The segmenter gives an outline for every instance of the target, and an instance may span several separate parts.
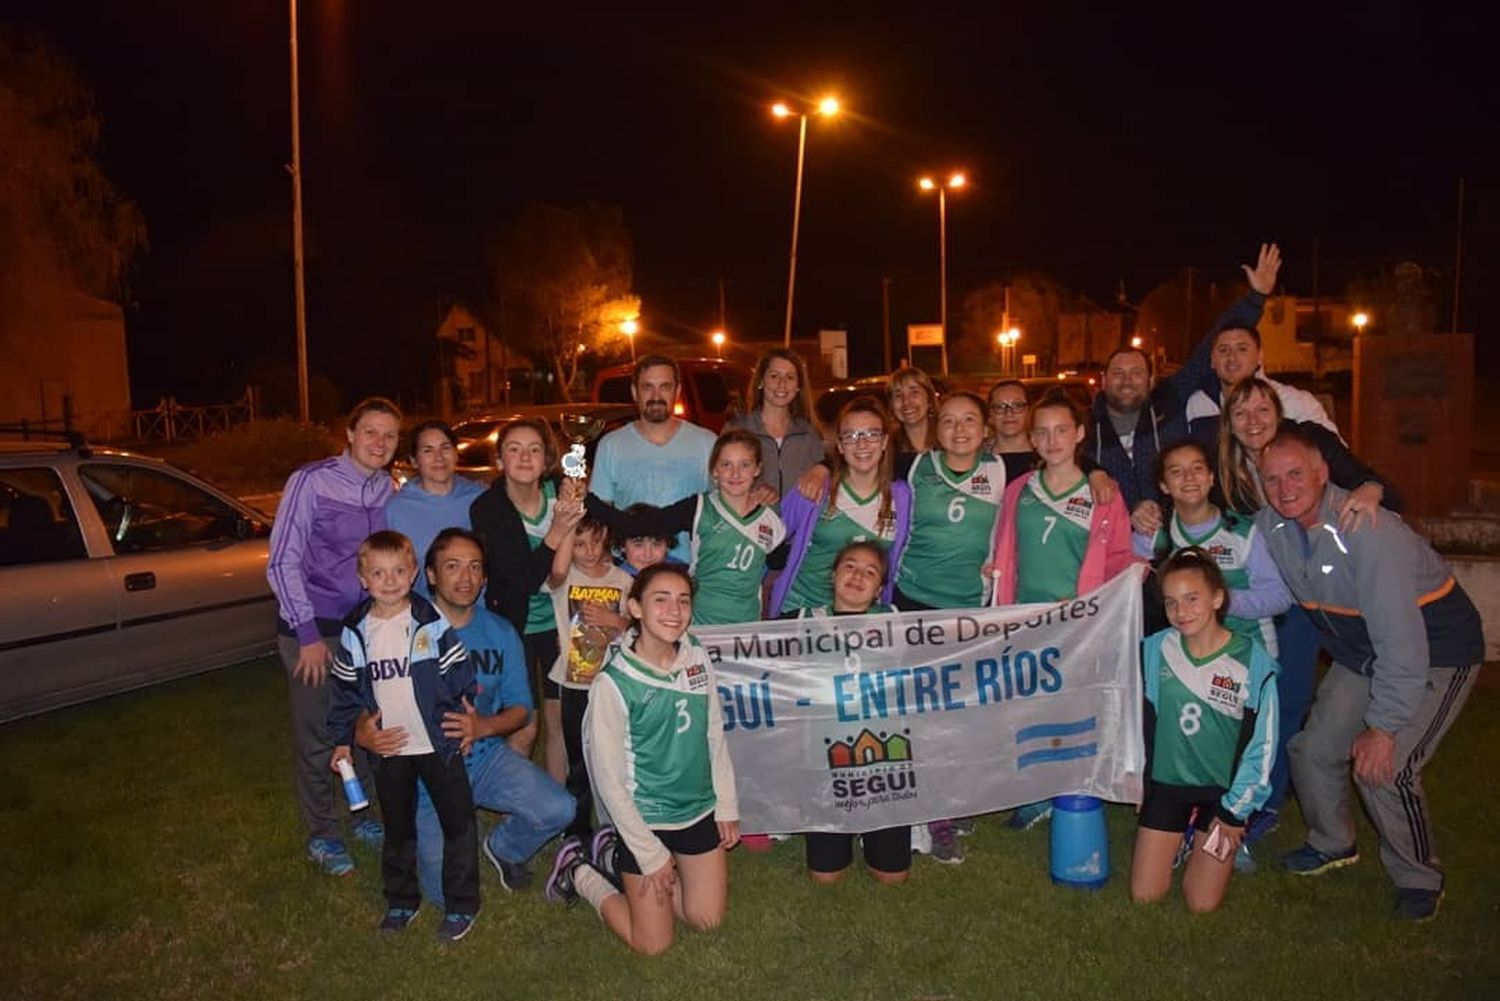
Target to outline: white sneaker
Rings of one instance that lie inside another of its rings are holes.
[[[911,830],[911,849],[913,854],[932,855],[932,840],[926,824],[914,824]]]

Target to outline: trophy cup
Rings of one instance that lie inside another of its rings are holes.
[[[563,434],[571,443],[568,452],[562,456],[561,464],[564,475],[574,479],[581,480],[587,477],[586,444],[597,438],[603,430],[605,422],[601,418],[587,414],[564,412],[559,415],[559,425]]]

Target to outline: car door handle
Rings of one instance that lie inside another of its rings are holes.
[[[156,588],[156,577],[154,572],[139,572],[126,575],[124,579],[125,590],[131,592],[150,590]]]

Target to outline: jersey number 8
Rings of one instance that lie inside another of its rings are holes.
[[[1203,710],[1201,705],[1195,702],[1184,703],[1181,709],[1178,722],[1181,732],[1189,737],[1195,734],[1202,728],[1201,716]]]

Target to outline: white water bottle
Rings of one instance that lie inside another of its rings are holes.
[[[347,801],[351,811],[357,811],[368,807],[369,802],[358,778],[349,759],[343,758],[338,761],[337,768],[342,780]]]

